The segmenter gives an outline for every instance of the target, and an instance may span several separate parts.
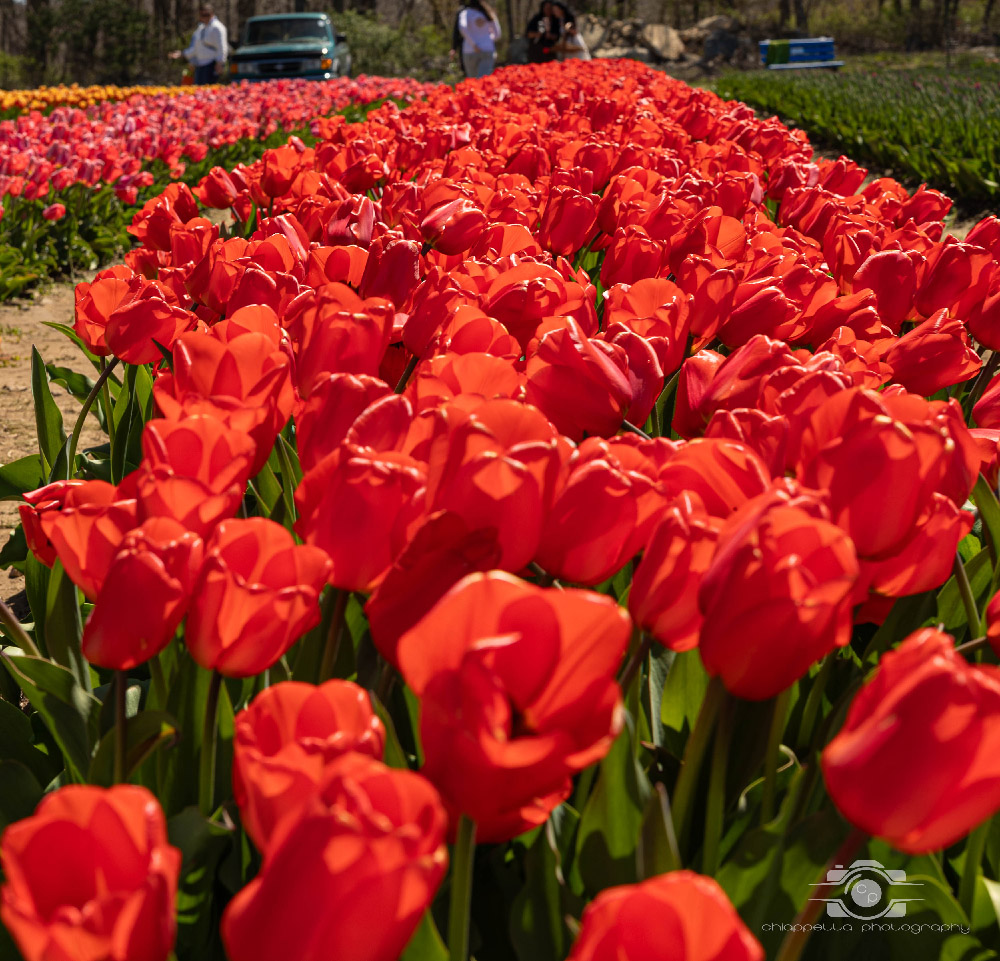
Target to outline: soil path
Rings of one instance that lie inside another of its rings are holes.
[[[36,347],[46,363],[63,366],[92,375],[89,365],[78,349],[64,334],[44,325],[46,321],[72,325],[74,316],[74,283],[55,284],[30,302],[0,304],[0,464],[6,464],[37,450],[37,438],[30,382],[32,346]],[[49,384],[52,394],[63,415],[65,429],[70,430],[80,410],[80,403],[57,384]],[[17,502],[0,501],[0,548],[5,544],[18,521]],[[7,600],[23,590],[23,578],[17,571],[0,571],[0,598]],[[89,418],[81,437],[79,450],[101,443],[104,437],[95,419]]]

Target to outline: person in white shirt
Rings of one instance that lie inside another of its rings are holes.
[[[496,14],[486,0],[470,0],[459,14],[458,28],[463,39],[462,56],[466,74],[470,78],[482,77],[491,73],[496,63],[496,44],[501,34],[501,26]]]
[[[196,84],[212,84],[221,79],[228,53],[227,31],[223,23],[216,17],[212,5],[205,3],[199,7],[199,26],[195,29],[190,45],[184,50],[173,51],[169,55],[172,60],[183,56],[194,66],[194,80]]]

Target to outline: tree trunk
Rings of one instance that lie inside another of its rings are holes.
[[[808,34],[808,12],[804,0],[793,0],[793,5],[795,16],[796,29],[803,34]]]

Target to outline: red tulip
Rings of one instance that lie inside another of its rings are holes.
[[[232,205],[239,191],[229,174],[222,167],[214,166],[202,179],[193,192],[206,207],[218,209],[226,209]]]
[[[542,589],[500,572],[470,575],[457,584],[398,643],[397,652],[401,673],[422,702],[420,732],[425,754],[424,774],[436,785],[453,813],[462,813],[476,821],[479,840],[504,841],[544,822],[570,791],[572,775],[604,756],[622,726],[621,693],[614,678],[630,635],[629,617],[610,598],[585,591]]]
[[[663,507],[663,497],[658,484],[656,465],[647,458],[642,446],[627,438],[586,438],[573,453],[566,467],[566,475],[557,488],[551,509],[546,515],[536,560],[545,571],[560,579],[594,586],[612,576],[647,544],[658,511]]]
[[[979,473],[980,455],[955,403],[928,402],[916,395],[856,389],[837,393],[815,409],[803,433],[798,458],[798,478],[809,487],[827,492],[832,519],[851,536],[862,564],[861,585],[888,596],[901,596],[936,587],[948,578],[957,544],[970,528],[971,516],[960,511]]]
[[[539,242],[547,249],[558,255],[570,257],[589,243],[597,231],[597,204],[591,195],[584,194],[571,187],[552,187],[542,213],[538,231]]]
[[[510,399],[447,403],[435,413],[427,461],[427,503],[429,511],[446,510],[461,517],[469,530],[489,529],[501,550],[499,567],[516,572],[531,561],[538,547],[543,518],[549,505],[559,466],[558,436],[550,423],[536,409]]]
[[[638,884],[606,888],[585,908],[578,935],[567,961],[629,961],[656,957],[669,958],[673,961],[764,961],[764,952],[716,881],[687,870],[679,870],[655,877]]]
[[[1000,809],[1000,668],[968,664],[955,650],[952,637],[927,627],[909,636],[898,648],[884,655],[872,679],[855,696],[842,729],[822,753],[822,767],[828,790],[839,811],[853,824],[912,855],[948,847]]]
[[[48,510],[38,516],[42,534],[53,547],[67,574],[89,600],[95,600],[126,534],[138,524],[136,500],[124,491],[102,481],[89,481],[77,486],[68,487],[64,493],[61,510]]]
[[[318,686],[292,681],[279,683],[260,692],[249,706],[237,714],[234,723],[233,787],[243,825],[257,846],[265,852],[281,818],[293,816],[316,794],[326,768],[344,753],[357,752],[381,759],[386,735],[381,721],[373,712],[367,692],[349,681],[332,680]]]
[[[852,541],[840,528],[830,523],[825,508],[812,492],[783,491],[779,488],[753,499],[736,511],[721,529],[716,549],[699,587],[698,602],[703,618],[700,634],[700,653],[709,675],[720,676],[728,691],[746,699],[762,700],[778,694],[806,672],[811,664],[851,639],[853,594],[859,571]]]
[[[331,565],[323,550],[307,545],[296,545],[293,536],[282,526],[263,518],[221,522],[205,546],[205,562],[191,602],[184,638],[193,658],[205,668],[239,678],[261,673],[276,662],[296,640],[320,621],[319,597]]]
[[[242,499],[255,452],[255,445],[249,437],[235,432],[213,416],[195,415],[176,422],[156,418],[146,423],[142,436],[143,461],[139,469],[125,480],[137,493],[141,518],[172,517],[190,530],[205,536],[218,521],[235,513]]]
[[[713,558],[722,521],[709,515],[697,494],[687,493],[677,498],[658,520],[634,573],[628,599],[628,607],[635,623],[668,648],[678,651],[690,650],[697,645],[703,617],[698,604],[698,590],[703,576]]]
[[[406,544],[412,527],[422,515],[426,479],[425,466],[409,455],[393,450],[382,452],[346,442],[317,463],[304,477],[294,495],[299,515],[294,529],[308,543],[322,548],[332,561],[331,583],[344,589],[366,591],[373,588]]]
[[[230,961],[260,961],[285,956],[301,961],[326,961],[333,957],[356,961],[395,961],[412,935],[444,876],[448,859],[444,839],[446,816],[436,791],[420,774],[393,769],[361,754],[348,753],[328,766],[317,792],[296,815],[283,822],[274,835],[262,872],[230,902],[222,919],[222,936]],[[335,910],[316,910],[316,904],[335,905]]]
[[[965,328],[960,320],[948,317],[946,310],[942,309],[901,337],[893,341],[883,357],[893,371],[892,381],[917,394],[928,396],[943,388],[968,380],[982,368],[982,361],[969,344]]]
[[[93,610],[84,628],[81,650],[88,661],[103,668],[127,670],[150,659],[168,644],[186,611],[202,561],[203,546],[202,539],[170,518],[153,518],[125,535],[104,578]]]
[[[428,212],[420,223],[420,231],[426,243],[443,254],[452,255],[466,252],[475,244],[486,228],[487,220],[481,209],[469,200],[460,197],[437,205]]]
[[[629,382],[627,354],[622,348],[585,336],[575,320],[568,319],[565,325],[546,333],[526,364],[525,400],[540,409],[562,433],[575,440],[582,440],[586,433],[609,438],[619,431],[633,401],[633,389]]]
[[[82,961],[167,961],[176,938],[175,905],[182,853],[168,844],[166,821],[155,797],[142,786],[118,785],[109,789],[72,785],[47,794],[33,815],[7,827],[0,843],[0,862],[6,880],[0,892],[0,918],[27,961],[78,959]]]

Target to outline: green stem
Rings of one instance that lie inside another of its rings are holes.
[[[159,708],[165,708],[167,701],[167,690],[165,677],[162,665],[159,659],[159,655],[154,655],[148,662],[150,673],[151,686],[154,697]]]
[[[982,628],[974,596],[961,556],[956,553],[953,568],[966,616],[971,638],[979,638],[982,634]]]
[[[42,654],[8,606],[0,599],[0,626],[4,628],[4,632],[27,655],[42,658]]]
[[[959,888],[959,901],[967,917],[971,923],[976,884],[992,820],[988,818],[974,829],[969,835],[966,844],[965,858]]]
[[[635,434],[647,440],[651,438],[644,431],[627,420],[623,420],[622,425],[622,429]]]
[[[785,727],[791,696],[791,686],[780,693],[775,699],[769,733],[765,759],[765,775],[761,808],[761,826],[768,823],[774,818],[777,789],[777,776],[779,748]]]
[[[640,636],[639,643],[623,670],[619,680],[619,685],[624,693],[628,691],[629,686],[650,653],[652,642],[652,636],[643,632]]]
[[[275,449],[277,454],[282,477],[282,497],[289,515],[293,521],[297,520],[297,511],[294,500],[294,493],[296,485],[296,476],[287,450],[280,437],[276,439]]]
[[[329,623],[329,627],[321,659],[318,680],[318,684],[332,678],[345,626],[345,615],[349,592],[343,589],[333,588],[327,602],[332,605],[332,612]]]
[[[651,410],[651,429],[653,438],[662,436],[660,421],[659,411],[656,403],[654,403]]]
[[[116,669],[114,678],[113,691],[115,714],[115,743],[113,780],[115,784],[125,783],[127,762],[127,732],[126,699],[128,683],[127,672]]]
[[[414,354],[409,359],[399,381],[396,386],[394,392],[400,394],[404,391],[405,387],[417,364],[419,358]]]
[[[685,747],[680,773],[675,786],[672,804],[675,832],[679,844],[684,844],[691,814],[691,806],[703,761],[719,710],[726,697],[726,691],[720,679],[714,677],[708,686],[693,729]]]
[[[96,382],[86,397],[71,434],[68,451],[67,480],[72,478],[77,446],[87,416],[94,402],[106,384],[108,379],[118,362],[118,358],[114,358],[101,372]]]
[[[986,387],[994,377],[1000,364],[1000,353],[992,350],[989,358],[974,381],[965,400],[964,405],[967,421],[971,421],[973,408],[980,398]]]
[[[808,694],[800,723],[797,744],[801,746],[806,746],[811,742],[817,718],[819,714],[828,681],[832,673],[836,655],[830,654],[826,658],[816,676]]]
[[[214,797],[216,756],[218,736],[217,716],[219,695],[223,678],[217,671],[213,671],[209,686],[206,704],[201,749],[199,780],[199,808],[204,816],[210,817],[214,810]]]
[[[448,929],[449,961],[467,961],[469,952],[469,937],[473,865],[475,849],[475,822],[463,814],[459,822],[452,863],[452,877]]]
[[[810,935],[812,928],[826,903],[821,899],[807,899],[795,918],[790,930],[782,942],[780,949],[774,961],[799,961]],[[867,839],[865,833],[857,829],[853,829],[848,836],[825,866],[819,876],[820,884],[826,879],[828,870],[834,865],[843,865],[851,862],[856,850]]]
[[[113,410],[107,378],[101,387],[101,396],[105,419],[111,450],[113,453],[114,448],[116,431],[114,423]],[[107,369],[106,362],[106,358],[102,356],[99,360],[100,362],[100,371],[103,375]]]
[[[975,652],[989,645],[989,639],[984,636],[967,642],[955,648],[956,653],[966,656]]]
[[[716,729],[713,746],[709,780],[709,790],[706,808],[705,829],[701,873],[710,876],[714,875],[718,869],[725,810],[726,786],[726,773],[734,714],[734,705],[731,699],[727,699],[721,710],[719,722]]]

